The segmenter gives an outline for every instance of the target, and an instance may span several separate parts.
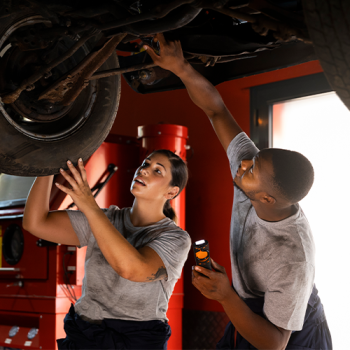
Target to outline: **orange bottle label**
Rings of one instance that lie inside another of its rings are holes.
[[[200,251],[196,252],[196,257],[201,260],[206,258],[208,257],[208,253],[204,251]]]

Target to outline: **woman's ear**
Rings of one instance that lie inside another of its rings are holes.
[[[172,198],[176,197],[179,192],[179,187],[177,186],[173,186],[175,187],[171,187],[170,192],[169,190],[167,194],[166,195],[166,199],[169,200],[174,199]]]

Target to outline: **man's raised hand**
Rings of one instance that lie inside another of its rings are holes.
[[[186,64],[188,64],[183,55],[180,41],[177,40],[173,41],[167,41],[162,33],[154,35],[154,40],[159,42],[160,49],[160,53],[158,56],[151,47],[145,44],[144,47],[147,51],[147,52],[151,57],[155,64],[162,68],[170,71],[177,75],[180,74]]]

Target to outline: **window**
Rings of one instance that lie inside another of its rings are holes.
[[[0,174],[0,208],[18,205],[24,205],[25,203],[31,187],[36,177],[24,177],[8,175],[4,174]]]

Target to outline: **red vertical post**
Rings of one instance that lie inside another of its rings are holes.
[[[138,126],[138,138],[140,138],[142,142],[141,149],[141,156],[142,160],[154,151],[158,149],[168,149],[181,157],[186,162],[186,147],[188,136],[188,131],[187,127],[169,124],[157,124],[153,125]],[[172,329],[172,335],[168,343],[168,350],[182,349],[182,314],[184,293],[183,284],[183,275],[176,284],[169,304],[167,315],[169,319],[169,323]],[[177,225],[185,230],[185,190],[183,190],[180,195],[171,202],[171,204],[175,211],[177,216]]]

